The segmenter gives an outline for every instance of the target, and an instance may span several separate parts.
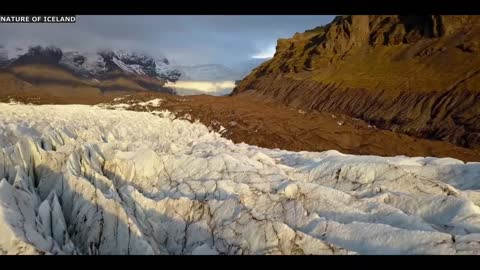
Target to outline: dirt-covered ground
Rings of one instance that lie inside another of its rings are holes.
[[[480,161],[480,153],[470,149],[462,148],[446,142],[426,140],[376,128],[363,121],[343,115],[310,111],[303,111],[253,98],[244,96],[224,97],[202,96],[176,96],[164,94],[144,93],[133,93],[112,91],[99,94],[78,96],[24,93],[18,94],[11,94],[0,96],[0,102],[8,102],[12,99],[26,103],[41,104],[74,104],[125,103],[150,100],[156,98],[163,99],[158,108],[150,108],[154,110],[169,110],[177,116],[193,121],[197,120],[217,131],[221,130],[224,137],[230,139],[236,143],[245,143],[273,149],[276,148],[295,151],[314,151],[337,150],[344,153],[372,155],[393,156],[399,155],[414,156],[452,157],[466,161]]]

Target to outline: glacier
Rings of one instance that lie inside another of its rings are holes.
[[[51,105],[0,104],[0,254],[176,254],[209,255],[232,254],[328,254],[332,255],[365,254],[480,254],[480,162],[465,163],[452,158],[359,156],[343,154],[334,150],[322,152],[293,152],[233,143],[197,121],[191,122],[159,111],[161,99],[135,105],[149,107],[145,112],[130,111],[128,103],[123,106]]]

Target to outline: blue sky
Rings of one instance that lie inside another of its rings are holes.
[[[291,37],[296,32],[301,32],[330,22],[335,16],[319,15],[281,15],[193,16],[189,15],[135,16],[111,16],[78,16],[76,24],[0,24],[0,33],[2,45],[14,44],[45,43],[73,50],[85,51],[108,48],[114,48],[140,51],[155,56],[166,56],[172,63],[188,65],[215,63],[219,64],[230,65],[247,60],[253,57],[261,57],[271,55],[274,51],[277,39]]]

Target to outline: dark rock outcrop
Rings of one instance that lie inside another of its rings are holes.
[[[51,65],[58,64],[62,57],[63,53],[61,49],[54,47],[49,47],[35,46],[29,48],[27,53],[18,57],[18,58],[13,60],[10,64],[11,66],[31,64],[42,64]]]

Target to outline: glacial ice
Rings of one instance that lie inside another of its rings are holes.
[[[480,254],[480,162],[465,163],[451,158],[354,156],[332,151],[316,153],[266,149],[246,144],[235,144],[198,122],[193,123],[158,113],[129,111],[121,106],[106,108],[82,105],[25,105],[12,103],[0,105],[0,254],[314,254]],[[148,104],[161,104],[158,100]]]

